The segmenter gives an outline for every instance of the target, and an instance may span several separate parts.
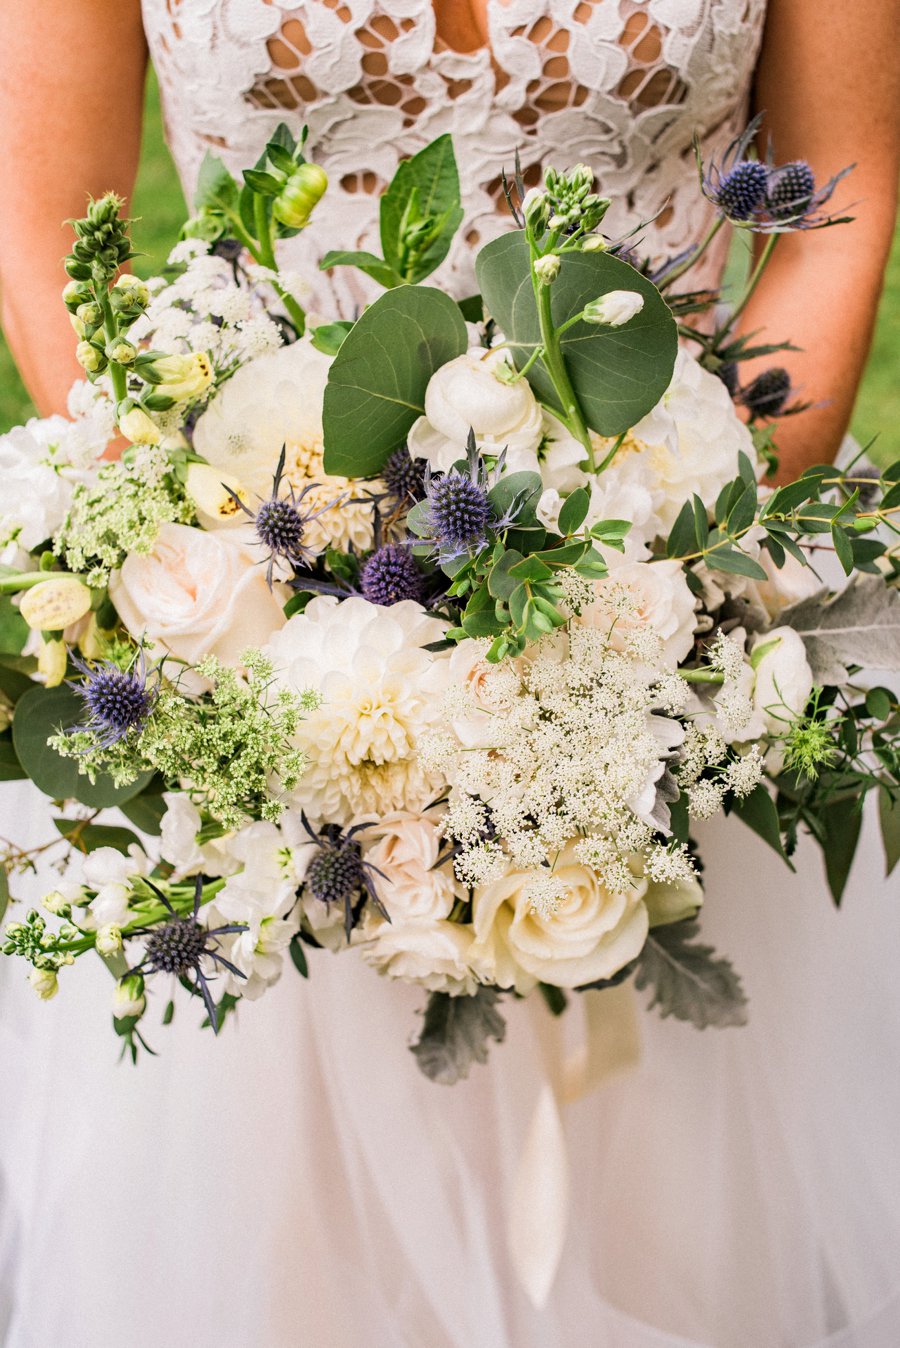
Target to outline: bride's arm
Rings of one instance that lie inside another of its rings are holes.
[[[33,398],[42,413],[64,410],[66,393],[80,371],[74,360],[74,336],[59,295],[67,279],[61,265],[72,237],[60,222],[83,214],[87,197],[112,189],[127,198],[132,190],[139,153],[146,55],[139,0],[7,0],[0,8],[0,323]]]
[[[756,107],[766,113],[764,129],[772,139],[777,162],[806,157],[820,184],[850,162],[858,165],[838,187],[833,203],[838,208],[853,204],[854,223],[783,237],[742,323],[743,331],[763,328],[776,341],[788,337],[804,350],[761,362],[786,365],[803,398],[827,403],[780,424],[781,480],[798,475],[807,465],[832,459],[847,428],[868,352],[895,221],[900,157],[900,0],[872,0],[864,5],[838,0],[770,0],[755,92]]]

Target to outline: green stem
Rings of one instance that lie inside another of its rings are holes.
[[[748,281],[743,294],[740,300],[729,316],[726,330],[733,329],[755,291],[777,243],[780,236],[772,233],[769,237]]]
[[[531,275],[535,301],[538,313],[543,350],[543,361],[558,397],[563,413],[563,420],[585,449],[590,472],[594,473],[596,469],[593,447],[588,429],[570,379],[560,345],[558,332],[553,322],[551,306],[551,287],[543,285],[533,271],[534,254],[532,250]]]
[[[42,583],[47,580],[62,576],[69,576],[69,573],[57,571],[34,571],[36,572],[20,573],[0,576],[0,593],[16,593]]]
[[[278,270],[266,200],[262,195],[257,193],[254,197],[254,218],[259,244],[258,250],[252,250],[257,261],[277,274]],[[297,301],[276,279],[273,285],[300,337],[304,333],[306,325],[306,313]]]
[[[528,359],[521,369],[517,371],[513,377],[509,382],[513,383],[518,381],[524,377],[535,362],[543,353],[543,347],[537,344]]]
[[[146,927],[163,923],[171,918],[171,913],[164,905],[158,903],[149,908],[132,922],[121,928],[123,940]],[[94,948],[96,943],[96,933],[90,933],[79,939],[68,942],[59,942],[54,948],[60,952],[73,954],[76,958]],[[183,917],[192,913],[194,900],[193,889],[181,896],[170,891],[169,900],[177,915]],[[210,882],[204,887],[202,902],[207,903],[223,888],[226,882],[223,877]]]
[[[724,683],[724,673],[703,669],[681,669],[677,671],[681,678],[690,683],[697,683],[716,684],[720,685]]]
[[[110,303],[107,290],[95,285],[95,295],[102,309],[104,317],[104,331],[109,342],[113,341],[120,335],[117,322]],[[127,396],[127,384],[126,375],[123,367],[111,360],[108,367],[111,378],[116,405]]]

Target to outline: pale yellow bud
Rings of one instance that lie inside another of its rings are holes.
[[[192,463],[188,469],[185,482],[186,493],[196,505],[199,514],[206,518],[202,521],[219,524],[236,522],[246,517],[232,493],[246,501],[248,493],[239,481],[206,464]]]
[[[108,957],[115,955],[122,947],[122,939],[120,927],[112,924],[108,924],[98,930],[95,940],[95,948],[101,956]]]
[[[158,391],[178,401],[199,397],[208,389],[213,380],[213,370],[209,356],[202,351],[186,355],[174,355],[162,357],[153,362],[154,382]]]
[[[20,606],[21,615],[32,630],[53,632],[61,631],[80,620],[90,611],[92,599],[90,590],[78,577],[67,575],[58,575],[41,582],[23,593]]]
[[[42,906],[50,913],[57,916],[66,916],[70,913],[71,907],[71,900],[59,890],[53,890],[44,897],[42,901]]]
[[[113,992],[113,1014],[118,1019],[137,1018],[142,1015],[146,1007],[146,999],[144,995],[144,979],[138,974],[124,976],[116,985]]]
[[[119,418],[119,431],[132,443],[153,445],[158,444],[161,438],[161,432],[156,424],[143,408],[136,406]]]
[[[42,1000],[50,1000],[58,993],[58,979],[55,971],[51,969],[40,969],[34,968],[29,975],[29,982]]]
[[[105,367],[106,359],[102,352],[98,351],[89,341],[81,340],[76,347],[76,358],[87,373],[97,373]]]
[[[39,674],[43,676],[46,687],[50,688],[59,686],[64,681],[67,667],[67,648],[64,640],[42,640],[37,659],[37,666]]]
[[[69,318],[73,329],[80,340],[86,338],[87,330],[83,322],[75,313],[70,313]]]

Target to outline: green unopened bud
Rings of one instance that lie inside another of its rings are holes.
[[[88,301],[79,305],[75,312],[77,316],[86,327],[96,328],[103,322],[103,314],[99,305],[94,301]]]
[[[629,290],[615,290],[589,303],[584,309],[582,317],[588,323],[613,327],[619,327],[626,323],[642,310],[645,298],[637,292]]]
[[[144,978],[138,974],[130,974],[119,980],[114,988],[113,997],[113,1012],[116,1019],[139,1018],[146,1008],[146,999],[144,993]]]
[[[65,262],[65,270],[70,277],[77,281],[85,282],[91,280],[91,268],[89,263],[81,260],[71,255]]]
[[[58,993],[58,979],[54,969],[33,968],[29,976],[29,981],[32,987],[42,1000],[50,1000]]]
[[[43,907],[51,914],[65,918],[69,917],[71,913],[71,902],[60,890],[52,890],[42,900]]]
[[[109,342],[106,346],[105,351],[108,359],[122,365],[130,365],[135,359],[137,355],[137,348],[129,341],[121,336]]]
[[[558,278],[561,262],[559,256],[555,254],[548,254],[535,260],[534,269],[535,274],[543,285],[550,285]]]
[[[120,928],[113,924],[108,924],[98,929],[95,940],[95,948],[101,956],[110,957],[118,953],[122,946],[122,937]]]
[[[542,234],[546,228],[549,214],[549,206],[546,195],[540,188],[531,188],[526,194],[522,204],[522,212],[527,226],[536,234]]]
[[[327,189],[328,181],[327,174],[321,166],[311,162],[298,165],[273,202],[273,217],[287,228],[302,229],[308,224],[312,211]]]
[[[88,340],[81,340],[76,347],[76,359],[89,375],[99,373],[106,367],[107,362],[104,352],[97,346]]]
[[[145,282],[139,278],[129,273],[125,273],[118,277],[110,293],[110,299],[113,309],[120,312],[127,311],[141,311],[149,304],[150,292]]]
[[[92,300],[92,293],[90,287],[81,282],[73,280],[67,283],[62,292],[62,300],[71,311],[77,311],[79,306]]]
[[[593,172],[587,165],[580,163],[572,168],[567,175],[569,190],[575,196],[585,196],[591,189],[594,177]]]
[[[582,239],[580,246],[582,252],[605,252],[608,246],[605,238],[601,235],[596,234],[592,234]]]

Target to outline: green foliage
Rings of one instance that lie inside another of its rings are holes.
[[[429,287],[402,286],[381,296],[360,318],[345,338],[329,370],[324,402],[324,464],[327,473],[356,477],[375,476],[390,453],[402,443],[415,420],[424,413],[424,397],[429,379],[438,368],[466,351],[467,341],[465,323],[457,305],[445,293]]]
[[[569,377],[589,427],[603,436],[615,436],[629,429],[656,405],[670,382],[677,348],[676,326],[669,309],[653,285],[625,263],[603,253],[565,252],[559,276],[551,288],[551,311],[556,328],[582,311],[587,304],[616,289],[636,290],[645,300],[641,312],[618,329],[577,322],[561,335],[560,342]],[[542,337],[533,291],[528,247],[524,233],[515,230],[490,242],[479,253],[475,268],[487,308],[510,342],[516,365],[522,369]],[[541,358],[530,367],[527,376],[539,397],[553,405],[559,405],[556,389]]]
[[[727,959],[716,956],[712,948],[696,941],[700,926],[695,918],[654,928],[649,936],[639,958],[635,981],[638,989],[652,988],[653,994],[649,1006],[665,1018],[670,1016],[692,1023],[696,1028],[740,1026],[747,1022],[746,999],[738,976]]]
[[[447,1086],[467,1077],[473,1064],[487,1062],[489,1040],[503,1042],[506,1031],[505,1022],[496,1008],[500,995],[494,988],[480,987],[473,995],[453,997],[443,993],[432,993],[429,998],[420,1035],[411,1048],[421,1071],[431,1080]]]

